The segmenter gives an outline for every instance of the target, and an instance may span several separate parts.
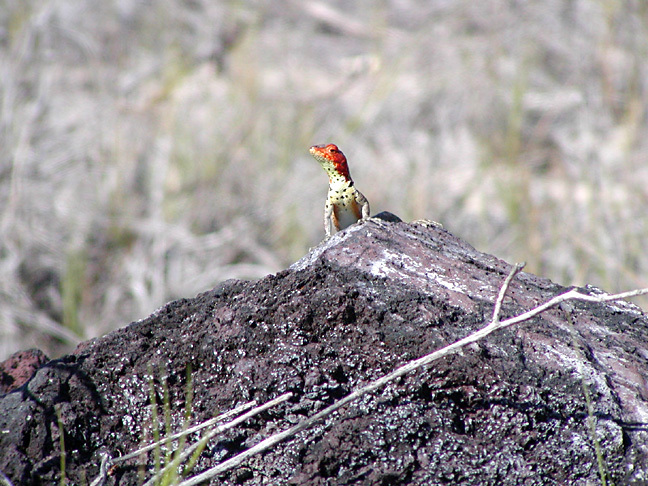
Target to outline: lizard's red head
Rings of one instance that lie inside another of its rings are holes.
[[[309,151],[314,158],[318,161],[327,172],[332,179],[332,177],[331,169],[346,179],[350,181],[351,179],[345,155],[341,152],[337,146],[333,144],[326,145],[316,145],[311,147]]]

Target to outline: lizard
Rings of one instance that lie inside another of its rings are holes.
[[[327,238],[331,236],[332,227],[339,231],[361,220],[369,218],[370,208],[367,198],[358,190],[354,187],[354,183],[350,175],[346,157],[334,143],[326,145],[315,145],[309,148],[309,152],[319,163],[329,176],[329,186],[324,215],[324,225]]]

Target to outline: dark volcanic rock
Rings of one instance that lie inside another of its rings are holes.
[[[511,266],[478,251],[443,230],[423,223],[389,223],[373,219],[334,236],[288,270],[255,282],[228,281],[208,293],[169,303],[151,316],[101,338],[82,344],[73,354],[46,364],[24,386],[0,398],[0,469],[16,484],[59,484],[60,429],[66,450],[66,477],[74,484],[87,484],[97,475],[101,450],[117,457],[139,447],[153,435],[149,386],[152,382],[157,405],[163,403],[167,384],[173,431],[181,428],[188,390],[187,369],[192,374],[192,425],[251,399],[263,402],[291,390],[294,399],[251,420],[209,444],[197,466],[198,472],[317,412],[353,390],[405,363],[465,336],[483,326],[492,313],[494,299]],[[618,485],[648,480],[648,318],[636,307],[627,303],[603,304],[574,303],[493,335],[458,354],[445,358],[341,409],[323,422],[218,478],[216,484],[389,484],[426,485],[449,484],[494,485],[599,484],[595,437],[610,478]],[[549,281],[523,272],[514,280],[504,304],[503,318],[525,311],[566,290]],[[142,484],[139,458],[114,468],[107,485]],[[588,413],[583,386],[591,396],[592,414]]]
[[[30,379],[36,370],[50,360],[41,350],[35,349],[30,350],[17,352],[0,364],[0,394],[7,393],[23,385],[26,381]]]

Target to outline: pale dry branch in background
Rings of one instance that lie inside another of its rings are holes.
[[[372,35],[371,29],[362,23],[347,15],[342,11],[324,2],[311,0],[307,2],[294,2],[295,6],[301,8],[306,14],[322,24],[332,31],[339,31],[354,37],[368,37]]]

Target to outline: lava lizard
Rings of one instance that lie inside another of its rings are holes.
[[[324,224],[327,238],[331,236],[332,226],[339,231],[362,219],[369,219],[370,207],[367,198],[354,187],[354,183],[350,175],[346,157],[335,144],[312,146],[309,151],[327,173],[329,177],[329,186],[324,215]]]

